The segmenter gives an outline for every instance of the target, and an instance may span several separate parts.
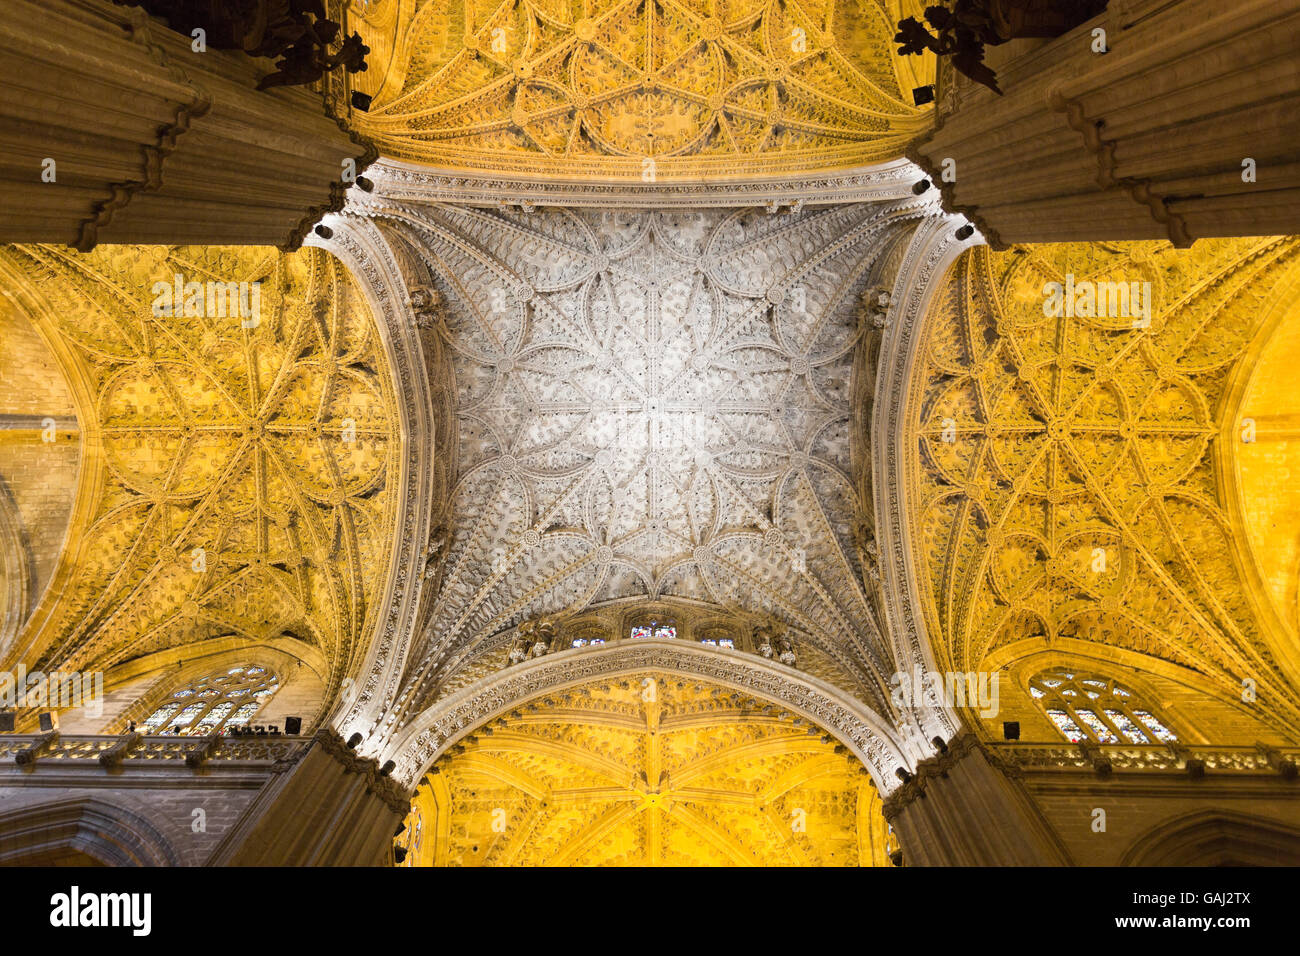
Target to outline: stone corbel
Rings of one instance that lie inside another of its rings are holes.
[[[1297,779],[1298,773],[1297,764],[1293,759],[1285,757],[1278,749],[1258,741],[1256,747],[1271,768],[1275,769],[1285,779],[1289,781]]]
[[[103,767],[111,768],[119,766],[130,750],[136,746],[143,736],[140,732],[128,731],[120,736],[113,746],[101,752],[98,757],[98,761]]]
[[[1169,748],[1176,758],[1181,761],[1190,778],[1199,780],[1205,776],[1206,766],[1205,761],[1194,756],[1191,750],[1184,746],[1172,743]]]
[[[220,740],[220,735],[215,733],[206,737],[196,746],[187,751],[185,758],[186,766],[192,769],[197,769],[208,759]]]
[[[14,756],[14,763],[20,766],[32,765],[40,754],[58,739],[59,735],[58,730],[52,730],[40,736],[27,746],[17,751]]]
[[[1091,765],[1099,777],[1109,777],[1113,770],[1113,766],[1109,757],[1102,753],[1098,745],[1088,740],[1082,740],[1078,742],[1078,747],[1083,756]]]

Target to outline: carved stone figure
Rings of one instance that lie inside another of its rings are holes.
[[[449,529],[445,525],[439,524],[431,534],[425,555],[424,576],[426,580],[431,579],[435,576],[445,555],[444,554],[450,535]]]
[[[436,327],[443,314],[444,299],[441,292],[435,288],[424,286],[417,286],[411,290],[410,305],[414,313],[417,329],[430,329]]]
[[[797,660],[793,645],[784,633],[777,637],[776,642],[777,658],[780,662],[792,667],[797,665]]]
[[[537,622],[535,626],[535,637],[529,651],[529,656],[535,658],[549,653],[555,634],[555,626],[552,621],[544,619]]]
[[[859,317],[864,325],[875,330],[882,330],[888,326],[888,313],[891,303],[891,296],[887,290],[879,288],[872,288],[863,292],[860,300]]]

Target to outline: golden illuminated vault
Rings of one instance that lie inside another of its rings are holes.
[[[930,109],[911,106],[911,92],[928,63],[893,57],[890,42],[902,3],[877,0],[783,0],[776,2],[693,0],[587,0],[581,3],[524,0],[403,3],[387,0],[360,14],[360,30],[380,52],[374,67],[384,81],[359,127],[389,156],[438,166],[570,179],[615,177],[643,181],[722,178],[859,166],[897,157],[925,123]]]
[[[388,475],[396,444],[391,375],[368,305],[339,263],[316,249],[286,255],[266,248],[104,247],[83,256],[51,246],[10,247],[0,254],[0,267],[73,383],[84,440],[78,507],[55,581],[10,655],[92,671],[167,649],[202,654],[204,640],[225,635],[262,643],[285,636],[325,656],[334,687],[363,651],[392,536],[393,508]],[[208,282],[246,283],[247,313],[190,315],[160,313],[177,276],[206,290]]]
[[[916,440],[914,538],[930,635],[942,667],[977,671],[1048,646],[1147,655],[1209,678],[1225,700],[1239,697],[1243,679],[1254,680],[1270,700],[1262,714],[1280,727],[1293,726],[1300,704],[1294,667],[1295,625],[1276,626],[1261,606],[1230,467],[1238,455],[1255,492],[1261,479],[1259,454],[1243,441],[1238,382],[1264,347],[1260,331],[1293,305],[1300,246],[1296,239],[1204,240],[1188,253],[1160,244],[1070,244],[967,252],[950,271],[932,304],[915,384],[920,415]],[[1247,505],[1258,554],[1275,570],[1273,547],[1291,545],[1259,527],[1256,505]],[[1122,306],[1107,282],[1148,297],[1149,307]],[[1080,291],[1051,316],[1051,282]],[[1279,407],[1252,405],[1262,423],[1289,405],[1272,385]],[[1103,292],[1085,309],[1083,290]]]
[[[888,865],[889,838],[878,796],[865,770],[823,731],[768,704],[705,683],[652,672],[630,680],[589,685],[526,704],[481,728],[423,781],[400,844],[409,849],[408,866],[528,865],[829,866]]]
[[[953,181],[903,160],[909,146],[979,100],[964,79],[938,83],[939,108],[915,103],[936,79],[932,58],[898,55],[894,34],[917,0],[333,0],[328,9],[370,45],[369,68],[323,90],[350,133],[384,157],[303,221],[314,247],[102,245],[88,254],[45,244],[0,246],[0,328],[33,327],[14,353],[51,355],[59,380],[41,395],[67,448],[45,473],[0,471],[0,666],[105,672],[117,700],[85,733],[120,735],[137,718],[152,735],[182,712],[213,714],[213,694],[264,694],[227,714],[303,714],[321,777],[344,766],[382,844],[410,804],[394,859],[411,866],[594,865],[889,865],[899,859],[889,820],[959,854],[1007,836],[970,830],[1035,768],[1098,777],[1145,762],[1190,773],[1189,747],[1224,747],[1199,766],[1294,776],[1300,694],[1300,426],[1293,392],[1300,355],[1300,237],[1015,246],[995,253],[950,204]],[[1131,161],[1063,90],[1071,76],[1038,97],[1071,122],[1089,181]],[[1002,685],[1001,712],[922,697],[924,672]],[[3,443],[31,439],[42,406],[5,397]],[[41,552],[29,561],[32,486],[73,482],[77,493],[42,497]],[[1004,161],[984,133],[960,167],[973,180]],[[1115,173],[1115,189],[1164,216],[1148,185]],[[1007,90],[1017,130],[1043,119]],[[146,146],[145,159],[180,180],[166,150]]]

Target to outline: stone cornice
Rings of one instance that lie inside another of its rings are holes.
[[[771,208],[905,199],[912,197],[911,188],[917,179],[915,166],[903,158],[879,165],[814,175],[786,175],[745,182],[672,182],[648,184],[542,179],[522,174],[505,176],[439,169],[385,157],[370,167],[367,177],[376,183],[376,193],[395,201],[428,202],[450,202],[475,205],[559,205],[615,208],[688,206],[693,208],[761,206]]]

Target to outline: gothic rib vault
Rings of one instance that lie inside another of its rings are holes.
[[[773,707],[705,682],[652,672],[637,678],[588,684],[521,706],[479,728],[422,783],[398,845],[409,851],[408,866],[579,865],[751,866],[756,865],[889,865],[890,842],[879,799],[864,769],[823,731]]]
[[[1288,545],[1285,533],[1264,530],[1255,514],[1271,500],[1254,484],[1247,499],[1236,492],[1234,461],[1259,462],[1254,425],[1243,432],[1249,414],[1259,415],[1267,438],[1286,440],[1270,422],[1285,417],[1290,397],[1241,408],[1242,378],[1264,351],[1270,327],[1294,310],[1300,250],[1295,238],[1204,240],[1188,252],[1160,243],[1070,244],[969,251],[946,275],[931,306],[913,385],[917,418],[910,479],[916,489],[910,520],[926,621],[940,667],[958,670],[996,669],[1045,648],[1201,680],[1213,695],[1246,711],[1284,739],[1294,734],[1300,709],[1294,620],[1274,613],[1262,583]],[[1150,315],[1044,314],[1044,283],[1064,283],[1068,272],[1076,283],[1149,283]]]
[[[354,14],[356,27],[376,50],[373,74],[362,81],[377,98],[359,125],[387,156],[447,168],[572,180],[610,177],[638,181],[724,179],[860,166],[898,157],[927,120],[928,108],[911,106],[911,89],[934,81],[929,59],[894,57],[890,42],[899,18],[914,9],[910,0],[749,0],[740,3],[711,0],[464,0],[454,3],[378,0]]]
[[[118,732],[221,657],[265,647],[319,672],[307,722],[361,738],[350,766],[372,757],[395,789],[420,784],[404,845],[413,863],[885,863],[890,847],[880,802],[962,725],[938,700],[897,703],[889,678],[913,667],[1010,674],[1009,697],[1029,660],[1152,671],[1234,711],[1215,743],[1295,742],[1300,713],[1297,595],[1300,507],[1282,479],[1294,456],[1289,372],[1300,349],[1279,327],[1300,301],[1300,247],[1295,239],[1034,246],[993,254],[912,184],[924,174],[898,157],[931,115],[910,104],[912,88],[933,81],[927,61],[893,57],[888,37],[913,0],[370,0],[347,13],[377,52],[361,82],[375,103],[354,120],[386,155],[305,250],[105,246],[85,256],[47,245],[0,248],[5,309],[32,321],[61,365],[75,402],[83,458],[65,546],[45,595],[22,629],[4,622],[3,666],[170,672],[96,732]],[[151,312],[152,284],[173,278],[261,283],[261,321]],[[1044,282],[1149,282],[1152,321],[1042,314]],[[561,637],[534,659],[511,659],[524,625],[551,621]],[[682,625],[674,639],[631,640],[629,627],[651,615]],[[790,658],[757,652],[760,627],[789,628]],[[24,546],[0,497],[4,573]],[[7,580],[5,614],[32,601]],[[1239,440],[1246,419],[1259,426],[1260,444]],[[1258,706],[1242,706],[1244,681],[1258,687]],[[1163,690],[1140,689],[1164,715]]]
[[[301,660],[325,662],[319,676],[329,698],[365,652],[389,558],[394,503],[387,477],[399,448],[390,371],[366,302],[339,263],[318,249],[286,255],[267,248],[106,247],[81,256],[50,246],[18,246],[0,251],[0,267],[22,307],[56,353],[78,399],[78,420],[84,436],[76,515],[55,578],[19,640],[5,649],[9,660],[50,668],[104,670],[164,652],[201,654],[215,638],[231,638],[235,646],[283,643]],[[178,273],[188,282],[260,282],[260,316],[158,315],[154,283],[172,286]]]
[[[571,615],[612,600],[685,598],[737,614],[771,615],[831,662],[830,679],[883,714],[894,667],[876,615],[872,586],[876,558],[855,475],[866,459],[848,404],[856,355],[879,335],[863,302],[889,250],[906,242],[908,206],[861,204],[770,215],[749,210],[588,212],[580,210],[499,211],[443,206],[371,207],[398,220],[380,223],[406,264],[408,284],[443,303],[423,334],[450,357],[441,372],[455,391],[456,425],[442,453],[455,460],[455,486],[446,508],[437,502],[424,585],[434,591],[408,658],[399,727],[454,685],[457,671],[510,640],[509,628],[530,617]]]

